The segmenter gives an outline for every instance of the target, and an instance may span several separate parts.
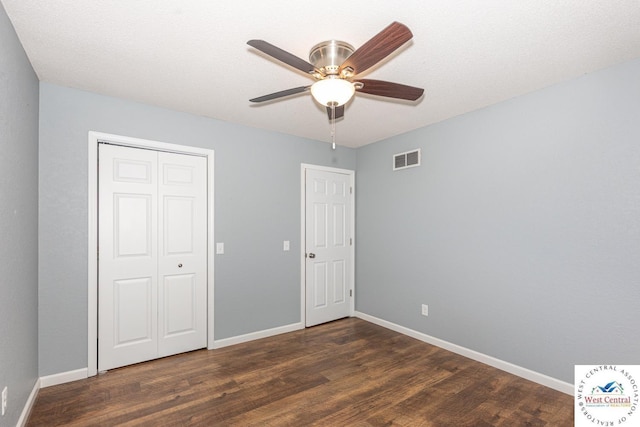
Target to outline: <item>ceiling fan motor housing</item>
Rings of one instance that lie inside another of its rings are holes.
[[[354,47],[346,42],[334,40],[329,40],[315,45],[311,50],[309,56],[309,62],[314,65],[317,69],[323,71],[325,75],[337,75],[341,64],[355,51]]]

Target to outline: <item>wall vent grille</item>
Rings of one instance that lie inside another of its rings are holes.
[[[421,158],[420,149],[410,151],[396,154],[393,157],[393,170],[399,170],[408,168],[413,167],[420,166]]]

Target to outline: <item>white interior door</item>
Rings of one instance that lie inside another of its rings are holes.
[[[305,180],[305,249],[306,255],[305,270],[306,326],[311,326],[349,316],[351,312],[352,280],[352,241],[351,220],[353,205],[351,191],[351,174],[313,169],[306,169]]]
[[[207,229],[206,214],[206,158],[111,145],[99,144],[99,216],[98,339],[98,370],[104,370],[135,363],[206,346]]]

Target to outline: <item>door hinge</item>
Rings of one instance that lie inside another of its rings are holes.
[[[353,291],[354,290],[350,289],[350,297],[354,296],[353,295]]]
[[[353,240],[354,239],[350,238],[350,246],[354,245],[353,244]]]
[[[353,187],[350,187],[350,194],[353,194]]]

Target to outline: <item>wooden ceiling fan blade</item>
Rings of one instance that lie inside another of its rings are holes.
[[[358,88],[359,85],[355,86],[357,91],[363,93],[380,96],[415,101],[423,95],[424,89],[416,87],[385,81],[369,79],[359,79],[353,83],[361,83],[362,87]]]
[[[345,107],[346,106],[343,105],[335,107],[334,108],[333,110],[332,107],[327,106],[326,108],[328,116],[329,121],[336,119],[342,118],[344,115]],[[335,113],[335,118],[334,116]]]
[[[340,67],[340,71],[349,68],[353,70],[353,75],[361,73],[385,58],[413,37],[411,31],[404,25],[397,22],[393,22],[350,55]]]
[[[308,91],[310,88],[310,86],[302,86],[281,91],[248,100],[251,102],[255,102],[256,103],[268,101],[296,94]]]
[[[294,55],[263,40],[249,40],[247,44],[280,61],[299,70],[312,75],[316,70],[314,66],[308,62]]]

